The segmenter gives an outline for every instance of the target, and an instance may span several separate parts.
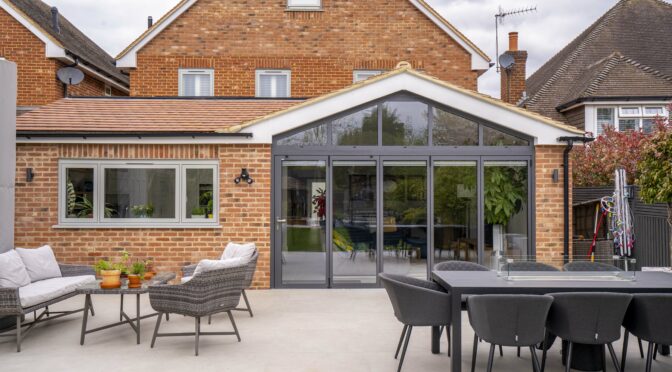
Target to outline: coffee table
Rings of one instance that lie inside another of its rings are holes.
[[[143,282],[141,287],[137,288],[128,288],[127,281],[122,282],[122,287],[114,289],[104,289],[100,288],[100,281],[83,286],[77,289],[77,294],[85,294],[85,299],[84,312],[80,340],[80,345],[84,345],[86,334],[92,333],[122,325],[127,324],[135,331],[137,338],[137,344],[140,344],[140,320],[152,317],[157,316],[157,313],[140,316],[140,295],[148,292],[150,286],[164,284],[166,284],[177,276],[173,273],[159,273],[151,279]],[[87,323],[90,309],[92,305],[91,295],[120,295],[120,321],[93,329],[87,329]],[[136,314],[135,318],[131,318],[124,310],[124,295],[136,295]]]

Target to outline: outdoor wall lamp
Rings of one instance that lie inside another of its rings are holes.
[[[239,177],[236,177],[234,181],[237,185],[244,181],[248,184],[252,185],[255,181],[251,178],[247,169],[243,168]]]
[[[26,171],[26,182],[30,183],[31,182],[33,181],[34,177],[34,173],[32,168],[27,168]]]

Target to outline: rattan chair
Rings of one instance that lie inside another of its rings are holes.
[[[243,284],[247,269],[246,265],[220,269],[198,273],[192,279],[182,284],[153,286],[149,288],[149,296],[151,305],[158,314],[157,322],[151,344],[153,349],[157,337],[186,336],[195,336],[195,356],[199,354],[199,337],[213,335],[236,335],[240,343],[241,339],[231,311],[235,309],[239,303],[243,288]],[[160,334],[159,329],[163,315],[171,313],[195,317],[195,333],[172,333]],[[233,327],[234,332],[201,332],[201,318],[223,312],[227,313]]]

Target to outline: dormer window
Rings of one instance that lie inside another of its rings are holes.
[[[290,10],[317,10],[321,9],[321,0],[287,0],[287,8]]]

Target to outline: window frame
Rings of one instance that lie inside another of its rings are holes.
[[[629,105],[625,105],[623,106],[619,106],[618,108],[619,112],[618,114],[619,118],[639,118],[643,116],[642,107],[640,106]],[[622,111],[628,109],[634,109],[635,107],[638,111],[639,112],[636,114],[626,114]]]
[[[645,118],[654,118],[659,116],[664,118],[665,114],[665,110],[666,111],[664,106],[650,105],[644,105],[642,108],[642,117]],[[646,111],[648,109],[658,109],[662,112],[659,113],[653,114],[647,114]]]
[[[653,103],[653,104],[640,104],[628,105],[619,104],[607,105],[606,104],[593,106],[594,108],[592,127],[594,129],[593,133],[598,136],[604,134],[600,130],[598,119],[598,111],[602,109],[607,109],[612,110],[613,116],[613,127],[615,130],[620,132],[620,120],[636,120],[636,130],[644,131],[644,123],[646,120],[653,119],[659,116],[664,118],[668,116],[669,113],[665,105]],[[639,110],[639,115],[622,115],[622,109],[627,108],[635,108],[636,106]],[[646,114],[646,109],[649,108],[662,109],[662,114]]]
[[[292,4],[293,0],[287,0],[287,4],[286,6],[287,10],[292,11],[297,11],[295,10],[302,11],[309,11],[322,10],[322,0],[314,0],[319,4],[317,5],[294,5]]]
[[[276,98],[274,99],[290,98],[292,97],[291,86],[291,70],[287,69],[257,69],[255,72],[255,97],[258,98]],[[269,96],[261,96],[261,78],[263,75],[278,76],[287,76],[287,97]]]
[[[386,72],[387,71],[381,70],[373,70],[359,69],[353,71],[353,83],[355,83],[367,80],[371,78],[382,74]],[[358,79],[358,76],[361,74],[369,75],[367,78],[363,79]]]
[[[214,85],[215,81],[214,74],[214,69],[179,68],[178,73],[178,97],[214,97]],[[210,83],[210,88],[209,95],[205,96],[197,95],[192,96],[188,96],[183,93],[185,88],[183,80],[185,75],[209,75]]]
[[[219,222],[220,191],[219,174],[219,162],[214,160],[93,160],[59,159],[58,196],[58,224],[53,227],[60,228],[216,228],[220,227]],[[105,169],[175,169],[175,217],[170,219],[156,218],[104,218],[104,208],[99,207],[105,203]],[[94,204],[94,218],[84,219],[67,218],[65,204],[66,171],[71,168],[85,168],[94,170],[93,200]],[[187,169],[213,169],[213,219],[196,219],[186,218],[186,175]]]

